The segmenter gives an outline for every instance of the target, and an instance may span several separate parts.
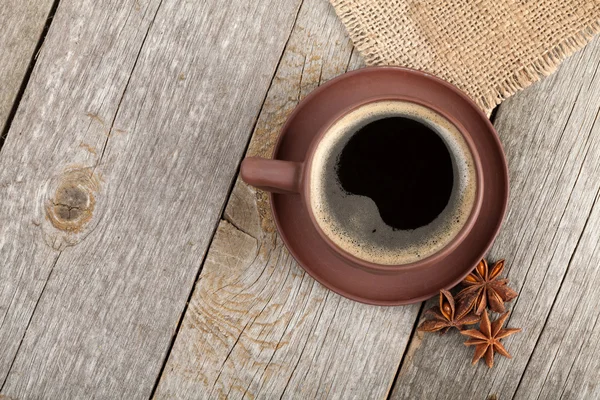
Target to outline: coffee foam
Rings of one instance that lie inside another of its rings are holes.
[[[414,103],[398,101],[379,101],[362,106],[342,117],[331,126],[316,148],[309,174],[309,202],[318,225],[325,235],[341,248],[359,259],[382,265],[401,265],[421,260],[439,251],[451,241],[465,224],[475,203],[476,187],[476,174],[474,161],[468,146],[458,129],[448,120],[432,110]],[[382,220],[375,202],[371,198],[345,192],[337,177],[337,163],[343,149],[352,136],[364,126],[376,120],[395,116],[400,116],[413,119],[433,129],[442,139],[450,152],[453,166],[454,183],[448,204],[439,216],[428,225],[412,230],[395,230]]]

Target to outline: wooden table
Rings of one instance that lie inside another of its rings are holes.
[[[512,192],[505,224],[489,258],[507,258],[507,275],[520,296],[511,304],[510,326],[524,329],[504,342],[514,359],[497,358],[494,368],[469,365],[473,349],[464,347],[460,334],[422,335],[415,330],[426,304],[390,308],[369,306],[350,301],[323,288],[300,269],[275,233],[265,196],[236,180],[239,163],[245,154],[269,156],[280,127],[298,101],[326,80],[363,65],[327,0],[193,1],[159,0],[4,0],[0,9],[0,125],[4,142],[0,156],[0,393],[15,399],[126,398],[195,398],[482,399],[600,399],[600,203],[600,40],[596,40],[565,62],[557,73],[503,103],[494,118],[509,164]]]

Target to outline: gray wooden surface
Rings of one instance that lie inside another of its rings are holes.
[[[512,194],[506,222],[490,256],[507,258],[507,274],[520,294],[507,325],[524,329],[505,341],[514,360],[498,359],[493,370],[469,364],[473,349],[462,346],[463,337],[414,334],[421,305],[391,308],[366,306],[330,293],[301,270],[276,235],[264,194],[237,181],[229,194],[250,134],[249,155],[269,156],[282,123],[298,102],[322,82],[363,65],[326,0],[203,2],[164,0],[133,0],[104,2],[61,0],[0,155],[0,393],[19,399],[40,398],[397,398],[593,398],[600,397],[599,257],[600,125],[600,39],[567,61],[557,74],[503,103],[495,121],[509,161]],[[0,40],[0,60],[21,58],[15,71],[24,76],[50,7],[50,2],[10,2],[12,10],[29,10],[32,19],[0,9],[0,21],[17,21]],[[20,86],[3,74],[0,84],[13,90],[0,103],[11,110]]]
[[[3,316],[0,332],[0,380],[3,394],[18,398],[148,397],[152,391],[226,199],[232,180],[300,4],[292,1],[181,2],[172,0],[98,2],[65,0],[60,3],[24,97],[0,155],[0,222],[1,307]]]
[[[35,58],[36,47],[42,33],[53,4],[53,0],[3,0],[0,9],[0,136],[4,132],[7,121],[16,102],[19,92],[27,73],[30,64]]]

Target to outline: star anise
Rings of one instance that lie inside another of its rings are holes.
[[[473,313],[469,313],[469,310],[465,313],[460,314],[456,313],[454,298],[450,292],[442,289],[440,292],[439,301],[439,305],[431,308],[425,312],[425,315],[430,315],[434,318],[422,322],[418,328],[419,331],[432,332],[439,331],[443,334],[448,331],[451,327],[455,327],[460,330],[465,325],[471,325],[477,323],[481,318]]]
[[[501,329],[510,312],[505,313],[491,324],[486,310],[482,316],[479,329],[464,330],[459,333],[471,337],[464,344],[467,346],[475,345],[475,353],[472,362],[473,365],[485,355],[485,362],[490,369],[493,365],[494,359],[494,351],[508,358],[512,358],[505,348],[499,341],[508,336],[521,331],[521,328],[515,328]]]
[[[481,315],[487,306],[491,310],[498,313],[503,313],[505,310],[504,303],[512,300],[517,296],[516,292],[507,286],[508,279],[497,279],[504,269],[504,260],[498,260],[490,270],[487,262],[484,258],[477,266],[461,283],[467,287],[460,291],[456,296],[458,303],[458,312],[464,313],[474,308],[475,315]]]

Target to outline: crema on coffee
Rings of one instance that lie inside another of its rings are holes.
[[[477,177],[473,157],[465,140],[458,129],[448,120],[431,109],[407,101],[379,101],[359,107],[339,119],[329,128],[320,141],[312,158],[309,174],[309,202],[318,226],[327,237],[343,250],[362,260],[383,265],[401,265],[421,260],[441,250],[456,236],[467,221],[475,202],[477,186]]]

